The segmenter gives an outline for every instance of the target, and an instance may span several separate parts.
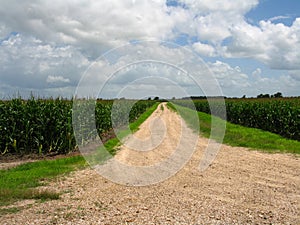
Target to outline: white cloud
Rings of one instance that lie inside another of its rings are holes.
[[[250,1],[238,0],[233,1],[231,0],[213,0],[215,1],[207,0],[203,0],[199,1],[193,0],[181,0],[179,1],[185,4],[194,11],[197,12],[203,13],[208,11],[211,12],[219,11],[228,12],[233,14],[237,13],[242,14],[247,12],[258,4],[258,0],[248,0]]]
[[[200,16],[196,18],[197,32],[198,38],[203,41],[208,41],[212,43],[216,44],[220,42],[226,38],[230,36],[229,27],[230,29],[230,21],[224,20],[224,15],[221,13],[214,13],[204,16]]]
[[[297,18],[290,28],[281,23],[275,24],[270,21],[260,21],[259,27],[253,26],[244,22],[237,26],[233,27],[232,32],[232,43],[227,48],[226,57],[251,57],[263,62],[270,67],[274,69],[300,69],[300,18]]]
[[[174,85],[178,85],[187,89],[196,83],[184,72],[180,70],[182,65],[188,58],[185,52],[180,49],[167,47],[169,44],[162,45],[158,42],[143,42],[134,44],[117,50],[113,53],[114,57],[110,58],[111,55],[105,55],[105,58],[101,58],[87,71],[78,91],[78,95],[87,95],[87,93],[98,93],[101,88],[101,93],[106,97],[113,98],[117,96],[119,91],[134,82],[141,79],[145,82],[145,78],[152,77],[151,81],[154,83],[145,85],[151,88],[151,85],[155,85],[160,91],[160,93],[167,91],[167,87],[164,87],[161,82],[161,78],[171,81]],[[141,90],[142,85],[135,85],[136,89],[136,93],[138,96],[140,92],[145,93],[146,90]],[[174,96],[179,94],[173,88]]]
[[[269,21],[273,22],[279,20],[285,19],[289,19],[291,17],[287,16],[276,16],[269,19]]]
[[[229,29],[231,25],[236,23],[243,19],[244,14],[256,5],[259,1],[255,0],[244,1],[242,0],[234,1],[225,0],[209,1],[179,0],[189,7],[186,9],[179,7],[167,7],[165,1],[152,1],[142,0],[138,1],[126,0],[122,1],[118,0],[104,1],[97,2],[90,0],[84,2],[80,1],[75,2],[70,0],[64,1],[51,1],[34,2],[27,0],[21,2],[17,1],[4,2],[0,10],[2,22],[14,30],[27,34],[32,35],[44,41],[76,45],[84,48],[95,54],[113,47],[126,43],[130,40],[134,40],[148,38],[155,38],[164,40],[168,40],[178,33],[186,33],[190,35],[198,35],[199,39],[214,42],[221,41],[230,35]]]
[[[258,68],[252,72],[252,75],[254,79],[259,79],[262,72],[260,68]]]
[[[240,67],[236,66],[237,67],[232,67],[228,64],[217,60],[216,62],[212,63],[208,63],[208,65],[210,69],[213,73],[220,85],[224,94],[227,96],[240,96],[244,95],[247,91],[247,90],[251,85],[248,75],[242,72]]]
[[[117,0],[96,2],[90,0],[83,2],[79,1],[75,2],[70,1],[45,1],[41,2],[23,1],[14,1],[4,2],[0,10],[2,23],[0,26],[1,34],[9,28],[13,31],[17,31],[27,35],[33,36],[46,43],[63,44],[72,45],[80,48],[82,52],[93,58],[100,56],[106,50],[127,43],[131,40],[154,38],[161,40],[171,40],[179,34],[183,33],[195,36],[203,43],[209,42],[219,49],[222,42],[227,38],[232,38],[232,44],[225,48],[225,54],[219,51],[215,54],[221,54],[226,57],[252,57],[265,63],[271,67],[293,68],[299,65],[299,23],[300,18],[295,21],[292,27],[288,27],[281,24],[275,24],[271,22],[284,16],[273,17],[268,21],[261,21],[259,27],[248,24],[244,19],[245,13],[257,6],[259,0],[251,0],[247,1],[241,0],[234,1],[226,0],[204,1],[186,0],[178,0],[186,5],[186,8],[178,7],[167,7],[164,1],[133,1],[129,0],[121,1]],[[214,56],[212,49],[207,46],[198,45],[197,49],[202,53]],[[277,66],[280,61],[281,66]]]
[[[235,1],[227,0],[217,0],[213,1],[207,0],[198,1],[192,0],[180,0],[180,2],[184,3],[188,9],[194,16],[194,21],[197,32],[198,38],[203,41],[208,41],[215,44],[220,43],[226,38],[231,36],[230,30],[232,25],[238,23],[243,20],[244,14],[254,7],[258,4],[258,0],[251,0],[247,1],[239,0]]]
[[[215,51],[214,47],[210,46],[212,45],[204,44],[200,43],[202,42],[198,42],[193,44],[193,49],[194,47],[195,51],[204,56],[206,56],[210,57],[215,56]]]
[[[62,82],[51,82],[55,87],[64,85],[68,82],[69,85],[75,87],[81,75],[89,64],[89,61],[75,48],[71,46],[54,46],[42,42],[40,39],[25,37],[20,34],[15,35],[11,35],[7,40],[1,42],[0,53],[0,79],[2,83],[12,87],[22,89],[22,88],[33,89],[43,89],[48,87],[49,81],[54,81],[53,77],[49,76],[49,74],[60,74],[65,78],[60,80]]]
[[[55,76],[49,75],[46,80],[46,82],[51,83],[69,83],[70,81],[70,79],[66,78],[65,78],[62,76]]]
[[[119,61],[115,66],[122,66],[124,61],[137,60],[140,51],[150,59],[160,58],[167,61],[170,57],[179,65],[186,60],[180,49],[163,45],[158,45],[145,50],[143,46],[131,43],[135,40],[146,39],[152,39],[172,41],[182,34],[187,36],[187,47],[206,57],[219,57],[219,61],[208,64],[224,88],[224,93],[239,95],[248,91],[254,93],[255,85],[262,88],[271,89],[267,82],[280,89],[284,84],[294,90],[295,86],[289,86],[287,82],[294,82],[293,85],[298,85],[300,65],[300,18],[295,19],[291,27],[277,22],[287,17],[283,16],[274,17],[266,21],[262,21],[257,25],[251,25],[245,19],[246,13],[258,5],[258,0],[238,0],[234,1],[228,0],[178,0],[186,7],[167,7],[165,0],[142,0],[136,1],[128,0],[94,1],[90,0],[84,1],[28,1],[13,1],[2,1],[0,11],[1,16],[0,29],[0,83],[5,85],[5,90],[10,88],[47,90],[48,94],[52,90],[61,91],[65,90],[70,93],[71,88],[75,88],[81,76],[90,63],[108,50],[125,44],[129,44],[127,49],[120,53],[122,57],[115,56]],[[285,69],[289,71],[276,78],[266,78],[259,68],[251,74],[245,74],[242,68],[232,66],[223,62],[220,57],[247,58],[252,58],[261,62],[274,69]],[[183,75],[174,75],[167,69],[160,66],[160,69],[148,68],[150,73],[162,73],[168,77],[170,73],[176,81],[186,86],[190,85]],[[101,83],[105,81],[109,76],[99,66],[92,75]],[[111,63],[114,59],[105,59],[103,63]],[[254,85],[251,81],[252,77],[258,83]],[[190,66],[194,68],[198,67],[191,62]],[[139,73],[148,72],[140,70]]]
[[[0,10],[1,18],[2,22],[14,29],[25,34],[32,35],[44,41],[65,44],[70,44],[82,47],[87,50],[95,57],[99,56],[103,51],[126,43],[130,40],[149,38],[165,39],[171,34],[175,21],[179,19],[178,15],[175,20],[169,15],[167,7],[163,1],[151,1],[143,0],[134,2],[130,0],[92,1],[93,0],[75,2],[70,0],[66,1],[60,1],[44,1],[40,2],[24,1],[21,2],[17,1],[4,2]],[[95,56],[92,54],[99,54]]]

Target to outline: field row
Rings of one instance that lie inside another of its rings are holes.
[[[191,108],[196,108],[196,110],[204,113],[213,114],[233,123],[248,127],[261,129],[267,131],[278,134],[286,138],[292,139],[300,141],[300,98],[283,98],[279,99],[226,99],[224,107],[224,101],[217,99],[211,99],[209,104],[207,100],[194,100],[194,106],[191,101],[183,100],[177,100],[176,103],[177,104]]]
[[[130,101],[120,101],[117,105],[112,101],[101,101],[93,102],[94,106],[94,111],[87,115],[84,105],[86,101],[82,104],[78,101],[76,103],[83,107],[76,107],[77,112],[73,112],[73,102],[68,100],[53,99],[45,100],[30,99],[30,100],[14,99],[10,101],[0,101],[0,150],[2,155],[8,153],[16,153],[21,154],[36,153],[43,154],[55,152],[56,153],[66,153],[76,149],[76,144],[74,132],[72,124],[72,116],[77,115],[77,121],[81,123],[73,125],[80,126],[80,130],[76,128],[76,131],[84,132],[84,128],[91,128],[89,118],[95,118],[97,134],[102,135],[110,131],[114,127],[121,127],[135,120],[144,112],[156,102],[154,101],[140,101],[136,102]],[[88,134],[84,137],[88,138]]]

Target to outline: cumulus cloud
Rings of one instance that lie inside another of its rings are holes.
[[[89,64],[89,61],[79,52],[74,48],[70,46],[54,46],[44,43],[40,40],[32,37],[25,37],[19,34],[13,34],[0,44],[0,77],[1,83],[20,89],[24,88],[41,89],[47,88],[49,82],[53,84],[61,86],[67,83],[70,85],[75,87],[83,72]],[[65,78],[54,77],[53,74],[61,74]]]
[[[130,40],[142,39],[152,37],[152,38],[163,39],[170,35],[175,22],[167,11],[167,8],[163,1],[149,1],[145,0],[139,1],[126,0],[122,1],[117,0],[105,1],[94,1],[90,0],[86,1],[49,1],[35,2],[27,0],[21,2],[15,1],[3,2],[0,11],[2,22],[14,29],[25,34],[31,35],[48,42],[53,42],[63,44],[70,44],[82,47],[89,51],[89,54],[101,54],[103,50],[106,50],[126,43]],[[94,53],[93,50],[99,50]]]
[[[243,20],[244,14],[254,7],[258,4],[258,0],[251,0],[247,1],[239,0],[238,1],[222,0],[211,1],[207,0],[202,1],[188,0],[180,0],[180,2],[186,6],[187,10],[192,14],[194,19],[192,20],[197,31],[197,35],[199,39],[203,41],[207,41],[211,42],[215,44],[219,43],[226,38],[231,36],[230,29],[232,25],[238,23]]]
[[[240,96],[244,95],[247,91],[247,89],[251,86],[248,75],[242,72],[241,68],[237,66],[236,67],[232,67],[228,64],[217,60],[216,62],[212,63],[208,63],[208,66],[218,81],[222,89],[223,93],[227,96]]]
[[[142,46],[135,43],[136,40],[154,39],[161,41],[175,41],[178,37],[185,36],[187,40],[179,43],[193,50],[203,57],[219,57],[217,62],[207,64],[216,75],[226,93],[233,95],[248,91],[253,87],[252,79],[266,84],[262,71],[258,69],[248,76],[239,68],[222,62],[221,57],[228,58],[253,58],[274,69],[289,70],[279,78],[267,80],[276,87],[281,87],[277,80],[284,84],[300,79],[298,73],[289,71],[300,71],[300,18],[296,18],[291,26],[276,22],[287,17],[278,16],[265,21],[260,21],[258,25],[249,24],[245,19],[245,14],[259,4],[259,0],[232,0],[203,0],[199,1],[191,0],[178,0],[176,4],[167,5],[165,0],[147,0],[75,1],[68,0],[64,1],[18,1],[11,1],[2,1],[0,11],[1,16],[0,27],[0,79],[3,89],[33,89],[47,91],[67,91],[74,90],[84,72],[91,63],[109,50],[127,44],[129,49],[124,48],[123,52],[119,52],[122,56],[103,60],[103,64],[113,64],[116,68],[129,59],[133,61],[137,59],[140,51],[150,59],[166,59],[171,58],[177,61],[177,66],[186,60],[179,48],[165,44],[154,46],[146,51]],[[154,68],[148,68],[150,73],[164,74],[166,77],[171,76],[186,86],[190,85],[183,75],[174,73],[161,66],[155,73]],[[109,77],[100,65],[93,74],[93,79],[103,83]],[[136,77],[147,72],[140,70]],[[192,69],[198,66],[190,63]],[[119,60],[118,64],[114,64],[113,60]],[[129,82],[128,77],[121,82]],[[229,87],[238,87],[243,89],[233,88]]]
[[[210,46],[212,45],[204,44],[200,43],[202,42],[198,42],[193,44],[193,49],[194,47],[195,51],[204,56],[206,56],[210,57],[215,56],[215,51],[214,47]]]
[[[142,94],[149,88],[145,88],[146,86],[151,87],[155,85],[158,89],[160,93],[167,91],[168,87],[163,84],[161,79],[167,80],[176,86],[177,85],[185,89],[189,94],[189,89],[196,84],[194,80],[189,77],[188,72],[198,72],[194,75],[198,78],[203,78],[203,85],[208,84],[211,80],[207,69],[202,61],[197,57],[198,60],[194,60],[196,56],[190,50],[177,48],[176,46],[170,47],[169,43],[151,42],[138,43],[119,49],[101,58],[86,72],[83,80],[81,80],[80,87],[77,92],[78,96],[94,95],[99,89],[105,97],[114,98],[122,88],[124,88],[139,80],[144,81],[150,77],[152,82],[144,85],[135,85],[137,96],[143,87]],[[173,88],[173,96],[178,96],[177,88]],[[216,92],[215,87],[210,93]],[[206,89],[212,89],[210,85]]]
[[[258,4],[258,0],[251,0],[247,1],[241,0],[237,0],[233,1],[229,0],[217,0],[213,1],[207,0],[198,1],[192,0],[179,0],[192,10],[196,12],[204,13],[209,11],[210,12],[214,12],[219,11],[228,12],[233,14],[240,13],[238,14],[243,14],[247,12]]]
[[[263,62],[267,65],[274,69],[300,69],[300,18],[296,18],[291,27],[286,26],[281,23],[275,24],[270,21],[260,21],[259,27],[253,26],[244,22],[239,25],[232,28],[232,42],[227,48],[227,57],[251,57]]]
[[[213,42],[221,41],[230,35],[229,27],[242,19],[245,13],[258,4],[258,0],[242,1],[244,0],[234,1],[203,1],[181,0],[178,1],[187,6],[186,8],[178,7],[167,7],[166,1],[151,1],[143,0],[137,1],[127,0],[121,1],[117,0],[96,2],[90,0],[82,2],[64,1],[51,1],[35,2],[26,0],[21,2],[17,1],[3,2],[0,10],[2,23],[13,29],[49,42],[62,43],[82,46],[91,53],[93,50],[98,49],[98,53],[104,50],[124,44],[130,40],[134,40],[148,38],[156,38],[162,40],[169,40],[178,33],[185,33],[191,35],[197,34],[200,40],[205,40]]]

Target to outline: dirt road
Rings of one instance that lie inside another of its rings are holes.
[[[201,137],[197,141],[196,150],[183,169],[168,179],[156,184],[138,187],[120,185],[112,182],[99,175],[95,170],[89,169],[73,172],[70,176],[58,178],[47,186],[42,188],[52,189],[62,193],[61,199],[44,202],[25,201],[18,203],[24,208],[20,212],[4,215],[1,219],[1,224],[300,224],[300,167],[299,160],[296,156],[285,154],[270,154],[223,145],[215,160],[206,171],[200,173],[198,166],[209,140]],[[165,161],[169,156],[173,154],[180,138],[188,129],[179,116],[165,107],[163,111],[159,106],[157,111],[143,123],[139,130],[134,135],[136,139],[130,137],[121,148],[115,159],[123,164],[134,166],[147,166]],[[184,143],[191,143],[195,134],[190,130],[190,136],[184,136]],[[131,150],[143,146],[144,152]],[[129,182],[135,182],[128,176]],[[184,157],[189,157],[189,153]]]

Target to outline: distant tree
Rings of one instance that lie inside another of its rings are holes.
[[[148,100],[151,100],[151,97],[149,97]]]
[[[283,96],[281,92],[278,92],[273,95],[275,98],[282,98]]]
[[[155,100],[159,100],[159,97],[156,96],[154,99]]]
[[[257,98],[263,98],[263,94],[259,94],[258,96],[257,94]]]
[[[270,98],[270,95],[268,94],[261,94],[256,97],[258,98]]]
[[[243,99],[246,98],[246,95],[243,95],[242,97]]]

